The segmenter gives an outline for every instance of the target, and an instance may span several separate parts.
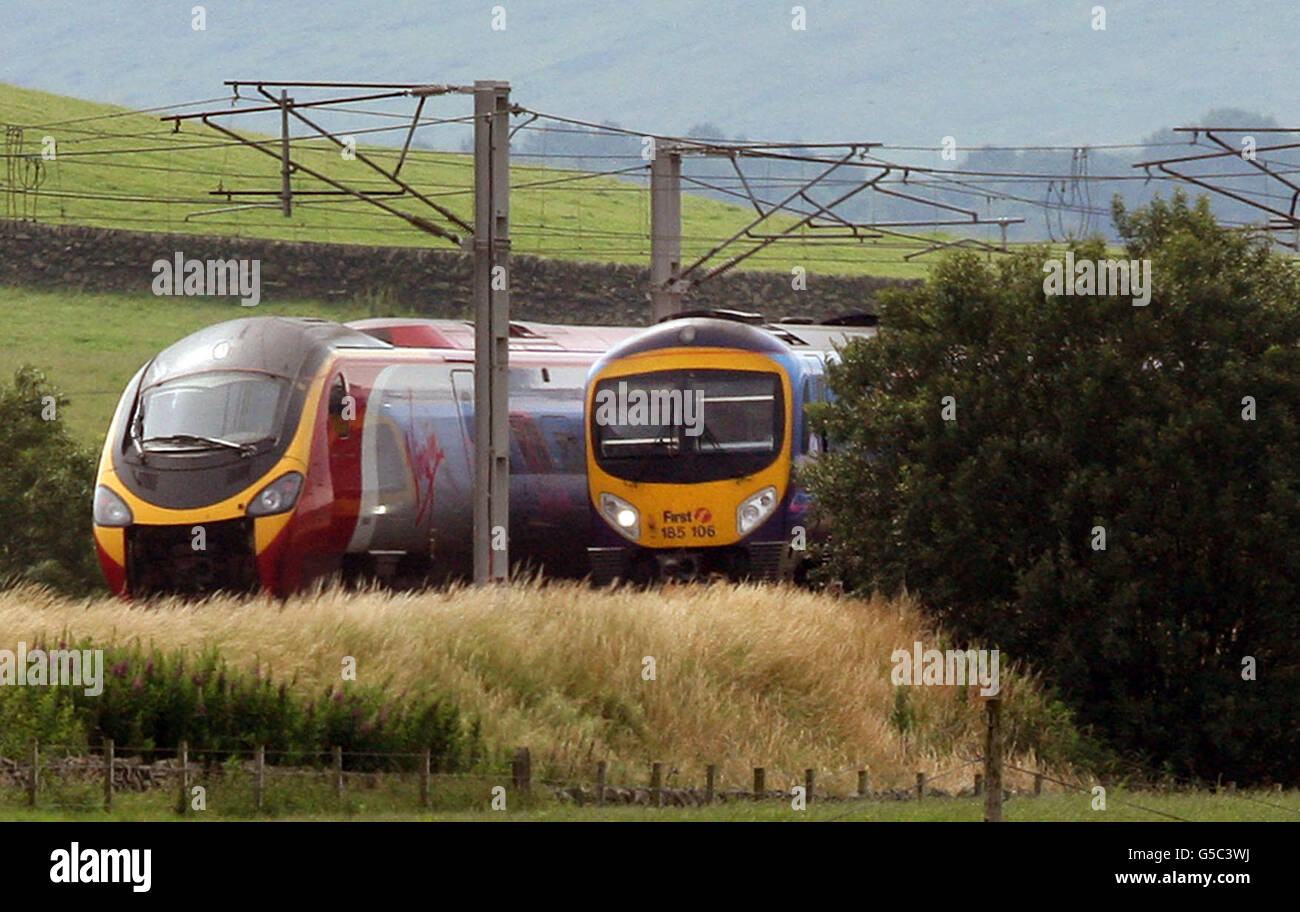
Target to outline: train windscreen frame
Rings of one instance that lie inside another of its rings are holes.
[[[786,401],[779,372],[709,368],[661,370],[606,378],[598,381],[593,392],[590,426],[596,463],[603,471],[626,482],[691,483],[743,477],[764,470],[779,457],[784,443]]]
[[[290,386],[288,379],[255,371],[220,370],[198,372],[171,378],[142,391],[133,424],[133,436],[150,450],[163,440],[184,450],[190,448],[204,437],[241,446],[252,446],[279,438]],[[185,438],[190,438],[194,444],[186,445]]]

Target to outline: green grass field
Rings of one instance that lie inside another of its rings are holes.
[[[216,188],[279,189],[278,162],[193,121],[176,133],[155,114],[128,114],[113,106],[0,84],[0,122],[25,125],[23,153],[39,154],[46,135],[56,140],[56,159],[47,163],[36,211],[38,221],[173,232],[380,245],[451,247],[446,241],[434,238],[363,202],[335,197],[300,198],[290,219],[272,207],[216,212],[251,200],[209,195]],[[566,259],[645,264],[649,257],[649,202],[644,181],[586,177],[582,172],[530,166],[519,158],[512,164],[511,229],[514,252]],[[811,273],[858,274],[916,278],[925,276],[930,258],[903,259],[915,247],[888,240],[847,245],[806,238],[781,242],[747,260],[745,268],[786,271],[798,263]],[[401,173],[412,185],[468,222],[472,220],[472,160],[469,155],[414,148]],[[688,193],[683,198],[683,254],[687,262],[740,229],[754,216],[751,209]],[[322,139],[293,144],[305,164],[359,189],[377,190],[393,186],[358,160],[345,161],[334,144]],[[359,149],[387,167],[396,165],[399,148],[361,144]],[[437,116],[458,116],[468,110],[466,98],[438,102]],[[404,211],[434,215],[423,203],[401,200],[394,204]],[[313,177],[294,177],[295,190],[327,188]],[[778,230],[793,223],[791,218],[775,218],[766,228]],[[602,169],[630,166],[621,161],[599,163]],[[221,121],[243,132],[238,117]],[[400,143],[401,132],[380,134]],[[414,108],[393,102],[388,109]]]
[[[789,802],[780,801],[719,803],[707,808],[653,808],[629,806],[581,807],[542,799],[526,809],[488,811],[486,798],[481,809],[451,810],[418,810],[411,795],[403,808],[387,801],[349,795],[341,808],[331,800],[320,803],[318,811],[254,814],[246,810],[229,814],[210,802],[207,810],[178,815],[173,808],[175,796],[169,791],[115,796],[112,812],[99,807],[28,809],[15,797],[0,803],[0,820],[23,821],[154,820],[338,820],[526,822],[532,821],[643,822],[691,822],[714,821],[753,822],[941,822],[977,822],[983,820],[984,800],[970,797],[913,801],[854,800],[814,802],[804,811],[793,810]],[[1094,811],[1087,796],[1063,794],[1013,798],[1004,804],[1005,822],[1173,822],[1170,818],[1133,806],[1138,805],[1193,822],[1294,822],[1300,814],[1300,792],[1242,797],[1222,793],[1171,794],[1112,792],[1106,811]]]

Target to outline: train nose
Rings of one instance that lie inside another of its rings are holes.
[[[127,573],[132,594],[138,596],[157,594],[197,595],[217,591],[249,592],[258,588],[258,575],[252,518],[190,525],[136,525],[128,530]]]

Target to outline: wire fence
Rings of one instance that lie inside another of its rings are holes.
[[[1000,821],[1003,800],[1041,797],[1050,791],[1094,797],[1099,785],[1071,782],[1051,773],[1006,762],[998,765],[1018,779],[1013,786],[982,755],[935,772],[918,771],[911,782],[897,777],[875,783],[867,766],[823,770],[755,766],[744,780],[724,779],[718,764],[622,763],[595,762],[584,775],[534,774],[532,751],[518,747],[508,762],[479,761],[467,769],[463,759],[437,755],[432,751],[276,751],[258,747],[234,750],[118,746],[107,740],[96,749],[34,744],[23,759],[0,758],[0,808],[80,812],[111,811],[126,800],[140,813],[166,816],[213,812],[218,816],[244,817],[301,815],[404,814],[426,811],[519,810],[554,802],[579,807],[705,808],[721,804],[764,802],[803,810],[812,805],[843,805],[844,810],[819,818],[828,821],[853,819],[886,802],[922,802],[982,798]],[[1253,805],[1300,815],[1300,808],[1268,799],[1266,789],[1251,794],[1230,783],[1215,793]],[[1187,822],[1191,819],[1132,799],[1132,789],[1108,797],[1113,803],[1158,818]]]

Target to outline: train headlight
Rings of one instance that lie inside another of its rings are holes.
[[[95,488],[93,511],[93,520],[96,525],[108,527],[124,527],[130,525],[133,521],[133,514],[126,502],[117,494],[106,486],[100,485]]]
[[[778,502],[776,487],[769,486],[746,498],[737,508],[736,521],[737,532],[741,535],[747,535],[755,529],[771,516]]]
[[[247,509],[248,516],[272,515],[288,511],[294,507],[302,486],[303,476],[297,472],[289,472],[267,485],[253,498]]]
[[[611,525],[624,536],[634,541],[640,539],[639,512],[632,504],[612,494],[602,493],[600,497],[600,509],[602,514]]]

